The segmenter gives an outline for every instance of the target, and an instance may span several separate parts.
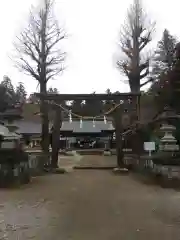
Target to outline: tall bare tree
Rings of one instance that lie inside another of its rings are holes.
[[[126,57],[122,60],[117,61],[117,65],[120,69],[128,78],[129,85],[132,92],[139,92],[141,87],[147,84],[152,79],[143,80],[147,78],[149,73],[149,64],[150,58],[143,52],[147,46],[151,41],[153,31],[156,24],[148,22],[148,18],[143,8],[142,4],[140,0],[134,0],[134,3],[130,7],[128,11],[126,20],[121,30],[120,35],[120,45],[121,49],[125,56]]]
[[[119,43],[123,55],[121,59],[117,61],[117,66],[121,71],[127,77],[131,92],[140,92],[141,87],[152,81],[152,78],[148,78],[149,76],[150,57],[145,51],[152,39],[152,34],[154,30],[155,23],[150,23],[147,15],[144,10],[142,5],[141,0],[134,0],[133,4],[129,8],[125,22],[121,28],[120,35],[120,39]],[[117,109],[114,118],[115,125],[116,131],[116,135],[123,131],[123,127],[120,119],[122,118],[122,113],[120,113],[120,109]],[[123,165],[122,139],[119,135],[116,139],[118,159],[118,166]],[[138,111],[136,110],[131,115],[132,120],[138,120]],[[138,103],[137,99],[133,99],[132,103],[133,105],[133,109],[137,109]]]
[[[54,16],[53,11],[53,0],[43,0],[43,4],[40,6],[39,10],[31,9],[29,21],[28,26],[21,33],[17,38],[17,40],[14,45],[17,53],[16,66],[25,73],[36,79],[40,87],[40,93],[47,94],[47,82],[54,77],[63,71],[64,67],[65,53],[61,51],[60,44],[65,37],[65,31],[59,26],[57,21]],[[42,130],[42,148],[45,153],[47,153],[49,148],[49,132],[48,109],[48,105],[42,98],[41,100]]]

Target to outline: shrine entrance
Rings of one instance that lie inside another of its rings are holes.
[[[139,111],[140,93],[127,93],[105,94],[45,94],[35,93],[35,95],[48,104],[52,105],[55,110],[56,114],[55,114],[53,126],[54,130],[54,136],[52,136],[52,153],[54,150],[54,158],[58,156],[58,152],[59,150],[57,145],[57,141],[59,141],[60,131],[63,119],[62,115],[62,111],[68,112],[69,117],[69,121],[72,122],[72,118],[75,117],[79,119],[80,128],[82,128],[83,122],[87,120],[91,120],[94,127],[99,118],[103,118],[105,124],[107,121],[107,117],[111,114],[116,140],[117,168],[124,168],[123,156],[124,158],[123,151],[123,144],[122,133],[127,130],[132,123],[138,121],[139,117]],[[88,100],[89,101],[101,100],[112,101],[112,107],[106,112],[97,116],[82,116],[75,113],[70,110],[63,107],[62,104],[63,101],[74,101],[80,100],[84,101]],[[52,160],[53,158],[53,152],[52,154]]]

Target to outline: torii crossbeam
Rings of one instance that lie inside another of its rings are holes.
[[[49,94],[35,93],[35,96],[42,98],[46,100],[62,101],[62,100],[66,101],[75,100],[125,100],[135,98],[139,98],[141,94],[139,93],[127,93],[103,94]]]

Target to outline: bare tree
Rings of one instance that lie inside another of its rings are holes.
[[[150,58],[147,54],[143,53],[145,48],[151,41],[152,34],[154,29],[155,23],[148,23],[148,18],[141,4],[140,0],[134,0],[134,2],[128,11],[127,15],[127,19],[122,27],[120,34],[120,46],[122,51],[125,55],[125,59],[117,61],[117,65],[120,69],[128,78],[128,80],[131,91],[139,92],[141,87],[145,85],[153,79],[149,79],[144,82],[143,80],[148,77],[149,71],[149,64]]]
[[[43,0],[43,4],[39,10],[31,9],[29,21],[28,26],[23,30],[15,43],[15,49],[17,53],[17,57],[15,60],[16,66],[25,73],[33,77],[38,83],[40,87],[40,93],[47,94],[47,82],[54,77],[63,71],[64,67],[65,53],[61,51],[59,44],[60,44],[65,37],[65,31],[59,25],[53,14],[53,0]],[[49,145],[49,132],[48,109],[48,105],[42,98],[41,100],[42,130],[42,148],[45,153],[48,153]]]

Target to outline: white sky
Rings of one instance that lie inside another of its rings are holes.
[[[57,77],[57,79],[50,82],[48,86],[57,87],[61,93],[90,93],[94,91],[99,92],[104,92],[108,87],[113,91],[119,91],[123,92],[128,90],[128,86],[120,81],[124,78],[115,67],[113,61],[113,57],[117,50],[117,43],[119,30],[121,25],[124,21],[127,9],[132,0],[56,0],[56,17],[65,27],[66,31],[70,35],[66,44],[66,49],[68,56],[66,63],[68,67],[62,76]],[[0,46],[0,80],[4,75],[8,75],[12,80],[14,85],[21,81],[25,83],[28,93],[37,91],[37,85],[36,81],[19,72],[13,65],[13,63],[7,56],[11,54],[12,44],[16,35],[21,31],[26,24],[31,4],[37,5],[39,0],[1,0],[0,17],[0,27],[1,31]],[[157,22],[153,45],[156,46],[157,41],[161,36],[164,28],[168,28],[173,35],[180,36],[180,29],[178,24],[180,3],[179,0],[163,1],[165,0],[144,0],[144,4],[146,11],[150,13],[150,17]]]

